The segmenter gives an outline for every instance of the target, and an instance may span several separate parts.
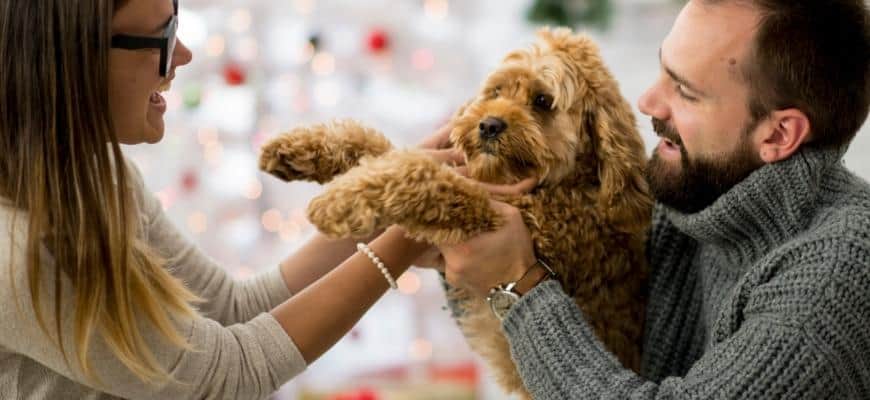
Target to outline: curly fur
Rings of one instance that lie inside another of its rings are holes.
[[[573,298],[602,342],[625,366],[638,371],[640,364],[640,342],[644,317],[646,271],[644,241],[653,205],[642,175],[645,158],[633,114],[591,40],[564,29],[540,31],[540,42],[530,48],[510,53],[499,68],[489,76],[478,95],[455,116],[451,142],[464,152],[472,179],[494,183],[513,183],[532,175],[539,177],[539,185],[529,194],[503,199],[519,209],[531,232],[536,254],[556,270],[563,288]],[[262,169],[286,179],[309,179],[324,183],[339,174],[309,206],[308,217],[322,232],[335,237],[363,237],[392,224],[402,224],[413,238],[436,244],[456,243],[501,225],[500,217],[489,207],[488,194],[469,181],[415,150],[391,150],[382,135],[350,121],[298,129],[267,144],[261,158]],[[512,360],[500,323],[492,314],[484,300],[455,289],[447,294],[461,303],[464,311],[458,322],[472,347],[485,358],[504,389],[529,397]],[[490,117],[504,120],[507,128],[495,137],[486,138],[480,134],[481,122]]]
[[[303,180],[314,181],[321,184],[327,183],[334,177],[345,173],[352,167],[357,165],[362,157],[382,155],[392,148],[390,142],[381,134],[373,129],[362,126],[352,121],[334,121],[330,123],[298,128],[276,138],[265,144],[261,149],[260,169],[286,181]]]

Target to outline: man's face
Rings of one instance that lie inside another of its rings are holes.
[[[660,50],[661,72],[659,78],[644,94],[639,101],[639,110],[652,117],[655,131],[662,139],[653,154],[647,170],[647,178],[657,201],[686,213],[697,212],[707,207],[762,164],[758,151],[758,121],[752,121],[749,111],[749,87],[742,75],[741,68],[747,61],[759,18],[757,12],[749,7],[728,2],[711,6],[692,0],[682,10]]]

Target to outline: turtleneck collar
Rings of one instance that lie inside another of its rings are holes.
[[[718,199],[709,207],[696,213],[686,214],[667,207],[663,207],[668,218],[677,229],[701,243],[715,246],[729,254],[730,258],[743,261],[754,260],[791,238],[807,226],[813,216],[825,178],[832,168],[839,165],[846,148],[820,149],[805,147],[788,159],[761,167]]]

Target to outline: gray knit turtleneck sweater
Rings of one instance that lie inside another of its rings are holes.
[[[843,168],[840,161],[843,151],[803,150],[788,160],[762,167],[703,211],[688,216],[658,205],[655,213],[648,247],[651,275],[641,376],[623,368],[596,338],[580,312],[555,281],[545,282],[522,298],[509,313],[504,324],[514,358],[527,388],[535,399],[626,398],[764,399],[773,398],[814,399],[870,399],[870,186]]]

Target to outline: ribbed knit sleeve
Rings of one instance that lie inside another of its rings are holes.
[[[556,282],[546,282],[529,293],[510,311],[504,323],[513,356],[526,386],[536,400],[598,398],[665,399],[676,398],[706,399],[717,398],[752,399],[787,398],[848,398],[847,382],[832,367],[841,360],[838,355],[826,352],[815,337],[796,321],[780,319],[774,315],[756,317],[744,322],[736,333],[709,348],[684,377],[669,377],[658,383],[646,380],[621,366],[597,339],[572,300],[567,297]],[[840,332],[848,337],[859,332]]]

